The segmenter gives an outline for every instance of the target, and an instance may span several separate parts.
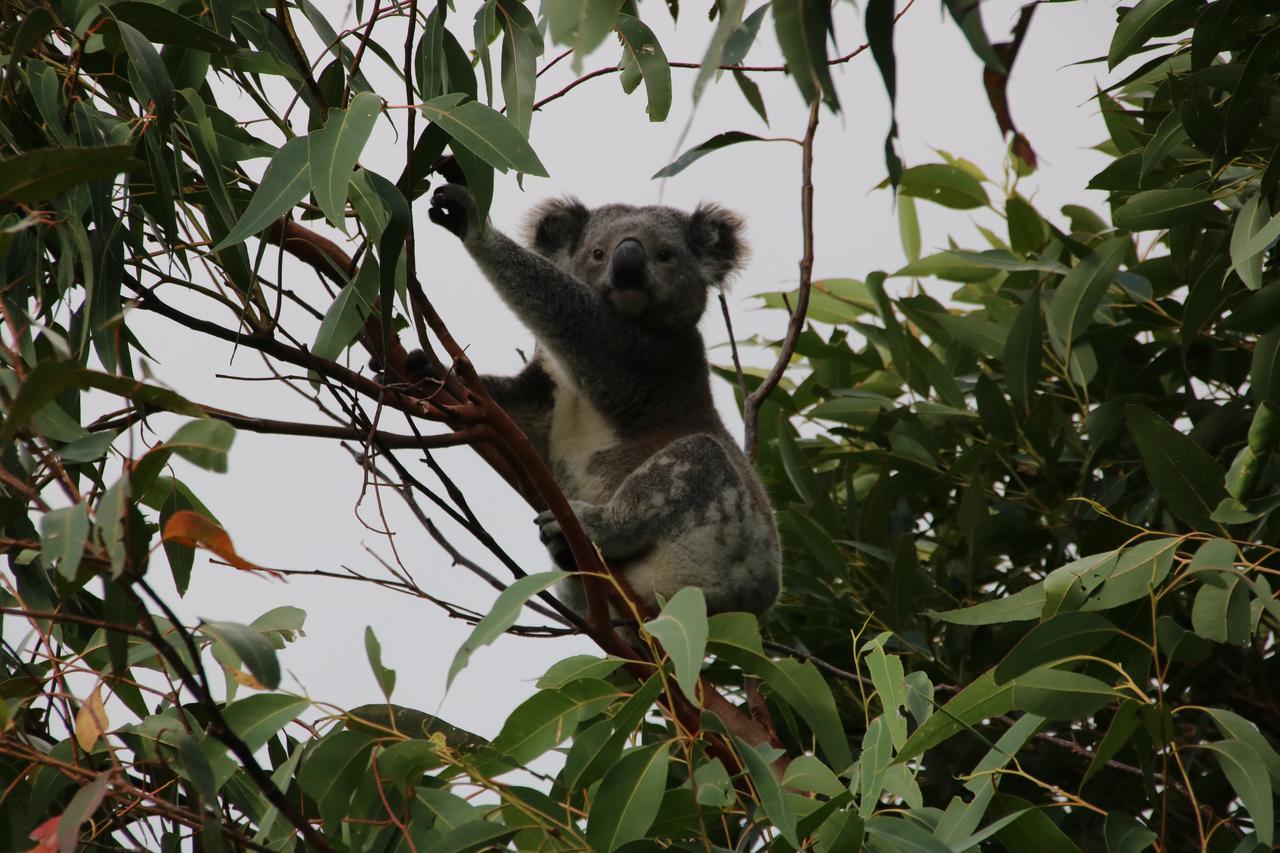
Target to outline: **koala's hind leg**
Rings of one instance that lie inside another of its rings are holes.
[[[571,502],[586,532],[610,564],[623,570],[638,595],[652,607],[656,594],[669,597],[684,586],[699,586],[706,594],[710,611],[740,609],[739,594],[730,585],[739,575],[729,563],[747,563],[759,529],[768,526],[768,520],[755,517],[760,513],[741,474],[716,438],[703,434],[680,438],[659,451],[627,476],[608,502],[602,505]],[[543,542],[563,566],[565,544],[559,526],[547,512],[538,517]]]

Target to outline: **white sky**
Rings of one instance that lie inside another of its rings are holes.
[[[596,78],[534,116],[531,142],[552,178],[526,178],[523,194],[512,177],[499,175],[491,219],[511,234],[528,208],[547,195],[575,194],[590,206],[617,201],[690,207],[701,199],[717,202],[746,216],[754,260],[737,282],[731,301],[737,335],[781,336],[786,317],[754,310],[752,293],[794,287],[800,250],[798,146],[750,143],[713,153],[663,185],[648,177],[671,160],[688,114],[694,71],[674,69],[674,105],[667,123],[649,123],[642,89],[624,98],[615,76]],[[248,622],[272,607],[288,603],[307,610],[306,636],[281,653],[290,676],[283,686],[344,707],[382,700],[365,658],[362,632],[372,623],[382,643],[384,661],[400,674],[393,702],[437,713],[455,724],[490,738],[552,661],[594,648],[583,639],[504,639],[477,654],[445,698],[445,672],[469,629],[427,603],[355,583],[297,578],[286,584],[248,576],[198,557],[189,593],[174,605],[182,616]],[[381,573],[366,547],[390,559],[386,541],[355,519],[362,477],[345,452],[329,441],[240,433],[232,450],[230,473],[214,476],[178,459],[173,465],[224,523],[244,557],[267,566]],[[1013,115],[1040,155],[1041,170],[1021,186],[1043,213],[1058,220],[1062,203],[1101,205],[1102,195],[1081,190],[1107,159],[1089,148],[1105,136],[1091,96],[1105,66],[1065,67],[1105,53],[1115,16],[1112,2],[1041,5],[1014,70],[1010,95]],[[897,269],[904,261],[890,195],[870,190],[884,177],[882,146],[888,123],[887,97],[869,52],[833,70],[844,113],[822,115],[815,156],[816,277],[863,277],[870,269]],[[930,145],[973,160],[990,175],[999,176],[1004,145],[983,94],[980,64],[935,0],[920,0],[902,19],[897,31],[901,149],[909,166],[938,160]],[[512,372],[520,367],[516,347],[531,351],[531,337],[500,302],[453,237],[428,222],[424,197],[416,206],[418,275],[446,321],[483,372]],[[266,417],[319,421],[308,404],[273,384],[218,381],[213,374],[266,375],[255,353],[231,350],[138,310],[129,322],[159,362],[152,366],[159,379],[194,400]],[[458,447],[437,455],[495,536],[531,573],[549,568],[528,509],[470,450]],[[756,75],[773,124],[764,128],[728,75],[706,90],[684,147],[726,130],[800,137],[807,116],[793,83],[781,74]],[[423,587],[441,597],[485,610],[495,593],[443,555],[394,498],[387,501],[399,551]],[[704,3],[685,2],[677,38],[660,3],[644,3],[644,13],[671,60],[700,60],[709,32]],[[1000,230],[994,217],[944,211],[921,203],[925,252],[944,247],[948,233],[973,248],[985,248],[970,219]],[[394,180],[403,165],[403,138],[394,138],[382,121],[361,162]],[[982,6],[992,40],[1003,40],[1022,3],[990,0]],[[839,32],[845,52],[862,42],[861,13],[841,3]],[[329,303],[311,271],[298,267],[292,286],[322,311]],[[769,20],[747,62],[780,64]],[[450,28],[469,49],[474,3],[459,0]],[[502,578],[507,575],[482,547],[459,532],[454,544]],[[555,91],[574,78],[567,60],[539,80],[539,96]],[[610,40],[584,63],[584,71],[617,61],[618,47]],[[377,28],[391,54],[401,56],[402,33],[393,22]],[[737,431],[739,424],[728,387],[717,381],[721,412]],[[709,343],[727,340],[717,309],[702,323]],[[317,0],[338,28],[347,0]],[[403,86],[388,80],[384,96],[393,104],[403,103]],[[242,117],[252,114],[252,104],[228,101],[222,107]],[[362,68],[377,82],[377,59],[367,55]],[[377,511],[369,498],[359,515],[375,524]],[[429,471],[406,453],[404,460],[430,482]],[[168,574],[161,562],[150,574],[157,582]],[[712,359],[728,362],[727,350],[716,350]],[[205,311],[229,327],[231,318]]]

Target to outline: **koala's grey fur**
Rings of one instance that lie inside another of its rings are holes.
[[[711,288],[720,286],[745,258],[739,218],[715,206],[701,206],[691,214],[660,206],[610,205],[589,210],[575,200],[548,201],[530,213],[528,250],[479,219],[474,200],[465,186],[447,185],[436,191],[429,216],[461,237],[473,259],[537,339],[537,349],[527,367],[515,377],[482,377],[491,394],[516,420],[548,463],[592,541],[650,609],[688,585],[703,589],[709,611],[764,611],[776,601],[780,586],[780,553],[772,509],[751,465],[728,433],[713,406],[705,348],[697,327]],[[544,543],[560,565],[572,566],[560,529],[548,512],[538,517]],[[584,610],[581,584],[574,578],[560,592],[572,607]]]

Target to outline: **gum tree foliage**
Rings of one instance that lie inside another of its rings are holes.
[[[970,41],[1009,154],[995,178],[963,158],[902,164],[888,128],[885,192],[896,192],[906,266],[812,282],[802,261],[799,291],[765,296],[766,305],[792,311],[784,382],[746,407],[758,432],[757,463],[778,508],[787,561],[785,597],[761,624],[742,614],[707,617],[698,591],[684,591],[647,619],[646,648],[624,664],[608,622],[579,625],[611,653],[557,662],[491,743],[410,708],[319,709],[281,689],[276,652],[302,629],[304,613],[283,607],[247,623],[179,624],[146,577],[165,572],[185,591],[196,546],[251,572],[212,512],[166,465],[173,456],[222,472],[237,427],[361,443],[372,471],[411,501],[470,523],[462,492],[434,495],[386,451],[470,443],[539,508],[564,504],[486,399],[418,282],[407,203],[440,181],[434,163],[488,199],[494,180],[544,172],[534,147],[555,143],[537,114],[538,70],[567,50],[617,56],[613,73],[656,122],[669,113],[673,68],[645,19],[712,12],[716,26],[706,52],[673,85],[734,85],[765,116],[754,74],[739,69],[755,42],[776,38],[800,97],[828,112],[840,109],[828,66],[832,41],[832,9],[820,0],[720,1],[706,8],[549,0],[538,10],[507,0],[465,10],[443,4],[354,2],[354,26],[339,32],[311,2],[5,2],[0,40],[0,291],[3,295],[0,548],[7,553],[0,703],[0,847],[379,851],[737,849],[871,851],[1271,849],[1280,772],[1276,647],[1280,528],[1280,277],[1272,251],[1280,231],[1280,18],[1265,0],[1145,0],[1121,9],[1104,64],[1135,69],[1099,93],[1101,149],[1115,158],[1089,185],[1109,193],[1108,209],[1037,210],[1026,187],[1035,149],[1016,129],[1003,93],[1033,6],[1003,43],[988,39],[976,4],[943,3]],[[261,352],[286,372],[309,371],[330,423],[301,425],[200,407],[139,371],[140,358],[173,344],[135,338],[129,319],[139,310]],[[305,338],[284,327],[276,269],[281,250],[310,265],[330,290]],[[457,379],[428,401],[396,384],[402,331],[454,363]],[[450,610],[479,624],[454,664],[513,625],[522,605],[555,579],[536,575],[506,586],[487,615]],[[917,205],[940,204],[980,223],[983,242],[922,256]],[[870,0],[863,9],[871,56],[894,96],[893,4]],[[401,163],[361,161],[376,122],[395,122],[405,144]],[[447,424],[449,432],[386,433],[374,413],[379,396],[385,409]],[[755,134],[728,127],[663,170],[666,175]],[[375,64],[404,81],[398,110],[371,91],[363,70]],[[189,418],[172,436],[141,441],[147,417],[164,411]],[[369,663],[390,704],[396,681],[370,631]],[[372,355],[386,364],[391,390],[344,366]],[[744,393],[759,390],[764,372],[719,370]],[[556,749],[553,776],[511,773]],[[236,90],[258,113],[232,117],[219,101]],[[348,236],[335,244],[315,232],[321,218]],[[426,598],[406,572],[391,586]],[[565,520],[581,562],[593,554]]]

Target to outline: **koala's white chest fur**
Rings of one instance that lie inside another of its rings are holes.
[[[621,440],[612,426],[587,397],[565,369],[550,354],[544,353],[545,366],[555,386],[553,406],[548,441],[549,461],[570,497],[591,502],[608,501],[612,489],[592,470],[591,463],[597,453],[613,447]]]

